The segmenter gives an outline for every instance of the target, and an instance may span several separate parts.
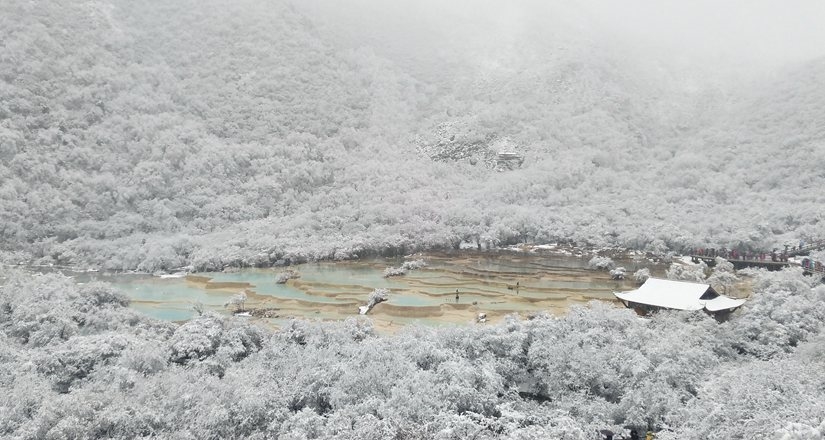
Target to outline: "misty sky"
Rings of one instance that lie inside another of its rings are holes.
[[[662,43],[713,56],[742,56],[780,62],[794,61],[824,55],[825,48],[825,2],[818,1],[737,0],[724,2],[707,0],[685,2],[674,0],[658,1],[633,0],[621,2],[595,1],[583,2],[594,25],[629,36]]]
[[[773,0],[691,1],[666,0],[662,1],[634,0],[615,2],[604,0],[589,0],[573,2],[521,0],[507,2],[468,0],[444,2],[434,0],[385,2],[377,0],[356,0],[338,3],[327,0],[307,0],[297,5],[347,37],[354,44],[375,47],[390,47],[408,51],[423,47],[434,51],[442,44],[506,50],[511,47],[535,47],[556,46],[570,41],[623,44],[634,50],[670,53],[685,62],[700,60],[770,66],[801,61],[825,55],[825,2],[816,0],[784,1]]]

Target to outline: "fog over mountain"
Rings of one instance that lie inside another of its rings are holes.
[[[276,330],[233,316],[207,311],[184,323],[158,321],[129,308],[129,298],[105,283],[80,284],[59,274],[35,274],[8,265],[56,265],[118,271],[216,270],[469,247],[494,250],[509,244],[559,242],[647,251],[650,258],[699,247],[759,250],[825,238],[825,6],[822,1],[560,1],[198,0],[4,0],[0,2],[0,370],[0,439],[159,438],[202,439],[592,439],[598,429],[651,429],[661,440],[763,438],[812,440],[824,437],[825,286],[799,269],[745,272],[750,299],[726,319],[716,320],[701,312],[663,311],[647,318],[599,300],[562,315],[510,316],[504,323],[438,328],[412,325],[392,335],[379,335],[368,318],[327,324],[293,319]],[[702,281],[737,278],[735,273],[705,275],[700,266],[683,270]]]
[[[815,186],[822,173],[822,74],[821,27],[805,25],[822,16],[822,5],[811,1],[790,9],[773,2],[724,5],[638,2],[621,7],[603,2],[564,3],[360,2],[150,2],[106,1],[37,5],[15,1],[3,3],[4,32],[0,185],[2,244],[7,259],[152,271],[192,263],[199,267],[258,264],[449,246],[464,240],[494,246],[505,243],[568,240],[588,244],[679,249],[685,246],[769,247],[782,240],[822,236],[822,194]],[[502,150],[522,155],[522,165],[502,170],[495,161]]]

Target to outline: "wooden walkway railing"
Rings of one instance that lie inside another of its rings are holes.
[[[738,270],[748,267],[761,267],[770,270],[780,270],[790,265],[791,263],[783,261],[773,261],[770,259],[761,260],[746,259],[748,260],[740,259],[729,259],[728,261],[733,264],[734,268]],[[715,265],[715,257],[703,255],[691,255],[691,260],[695,263],[702,261],[706,263],[710,267]]]
[[[786,261],[774,261],[771,259],[756,259],[730,259],[729,262],[733,264],[734,268],[737,270],[749,267],[758,267],[765,268],[769,270],[780,270],[793,264]],[[825,279],[825,264],[807,258],[808,262],[806,266],[803,262],[802,269],[806,275],[822,275]],[[703,255],[691,255],[691,260],[695,263],[704,262],[710,267],[715,265],[715,257]]]
[[[825,240],[817,240],[819,241],[814,241],[807,245],[794,249],[789,250],[786,254],[790,257],[801,256],[807,256],[811,251],[816,250],[820,250],[825,248]]]

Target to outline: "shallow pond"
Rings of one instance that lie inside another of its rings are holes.
[[[270,320],[277,325],[292,317],[329,320],[358,316],[358,306],[365,304],[370,293],[377,288],[390,289],[389,300],[375,306],[369,315],[378,327],[389,329],[415,322],[431,325],[472,322],[479,313],[486,313],[489,321],[495,321],[510,313],[562,313],[575,304],[582,304],[594,299],[615,301],[611,291],[635,288],[631,280],[613,281],[607,272],[587,269],[588,257],[543,253],[480,253],[434,254],[416,255],[413,259],[423,259],[428,266],[397,277],[383,278],[385,268],[401,266],[405,259],[374,259],[355,261],[310,263],[289,267],[301,276],[282,285],[276,282],[277,275],[285,268],[249,269],[226,273],[199,273],[183,278],[163,278],[144,275],[96,276],[115,285],[132,299],[132,307],[157,318],[177,321],[192,318],[194,303],[203,304],[205,308],[230,313],[224,305],[234,293],[247,292],[246,309],[273,309],[277,317]],[[631,275],[637,268],[648,267],[655,272],[664,270],[646,259],[629,259],[617,260]]]

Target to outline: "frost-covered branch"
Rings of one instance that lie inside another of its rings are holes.
[[[359,314],[365,315],[376,305],[389,299],[390,290],[383,288],[379,288],[371,292],[368,298],[366,306],[359,306]]]

